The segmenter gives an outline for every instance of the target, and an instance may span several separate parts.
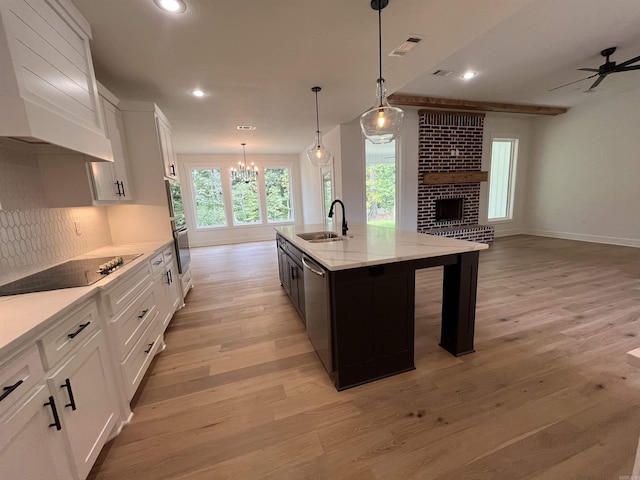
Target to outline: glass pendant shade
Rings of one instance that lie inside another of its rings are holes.
[[[319,167],[323,167],[329,165],[332,160],[332,151],[323,146],[322,140],[321,133],[317,131],[317,138],[315,142],[307,149],[306,153],[307,157],[312,165]]]
[[[399,108],[391,106],[387,101],[384,86],[384,81],[378,80],[378,105],[373,107],[361,115],[360,120],[361,129],[365,137],[375,144],[382,144],[389,143],[395,139],[401,130],[404,117],[404,111]]]

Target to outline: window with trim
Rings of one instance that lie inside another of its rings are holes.
[[[288,166],[266,166],[259,173],[256,180],[247,183],[233,180],[230,174],[223,173],[226,167],[203,167],[189,166],[195,210],[195,220],[196,228],[204,228],[261,225],[275,223],[294,222],[292,178],[292,168]]]
[[[494,138],[492,142],[490,175],[489,180],[488,220],[494,221],[513,220],[513,211],[514,189],[518,143],[518,139],[508,138]]]
[[[374,144],[368,141],[365,142],[366,171],[365,171],[367,219],[368,224],[391,227],[395,227],[396,209],[396,140],[386,144]]]
[[[261,223],[260,206],[257,181],[250,181],[248,182],[231,180],[231,190],[233,213],[233,221],[234,225],[248,225]]]
[[[221,171],[217,168],[211,168],[207,169],[193,169],[191,179],[195,200],[196,220],[196,227],[218,227],[227,225],[224,197],[223,192]]]
[[[267,212],[267,220],[269,223],[284,222],[289,222],[293,221],[292,197],[291,192],[290,169],[286,167],[273,168],[269,167],[264,169],[264,176]]]

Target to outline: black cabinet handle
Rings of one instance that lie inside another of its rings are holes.
[[[3,392],[0,396],[0,401],[1,401],[7,397],[20,386],[23,382],[23,380],[18,380],[16,383],[10,386],[4,386],[3,388]]]
[[[158,266],[156,265],[160,265],[163,261],[164,260],[159,260],[155,262],[153,262],[153,265]]]
[[[176,175],[175,166],[174,164],[170,164],[170,172],[172,176],[175,176]]]
[[[114,183],[116,187],[116,194],[117,196],[121,196],[120,186],[120,182],[118,181],[114,182]]]
[[[65,408],[67,407],[71,407],[74,412],[76,410],[76,406],[74,397],[72,389],[69,378],[67,378],[64,384],[59,387],[62,388],[67,388],[70,403],[66,404],[65,403]]]
[[[124,182],[122,181],[121,180],[120,184],[122,192],[122,196],[125,197],[126,197],[125,189],[124,186]]]
[[[146,354],[150,353],[151,349],[152,351],[153,346],[155,343],[155,341],[149,344],[148,345],[148,349],[143,352]]]
[[[165,272],[165,273],[167,281],[167,285],[170,285],[171,283],[170,275],[170,271],[169,271]]]
[[[75,332],[68,334],[68,337],[72,339],[76,337],[79,333],[87,327],[91,322],[88,322],[84,324],[80,324],[78,329]]]
[[[55,426],[58,431],[62,429],[60,422],[54,398],[53,396],[49,396],[49,402],[43,404],[43,406],[50,406],[51,408],[54,419],[53,423],[49,424],[49,427],[53,427]]]
[[[173,282],[172,273],[171,268],[169,271],[168,269],[169,279],[170,280],[169,284],[172,284]]]
[[[291,278],[293,279],[297,279],[297,274],[298,268],[293,266],[291,268]]]
[[[139,319],[143,319],[149,311],[149,309],[146,309],[141,312],[141,315],[138,316]]]

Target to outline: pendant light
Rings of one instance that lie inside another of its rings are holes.
[[[242,143],[243,153],[243,161],[238,162],[238,168],[232,167],[231,170],[231,176],[232,182],[236,183],[241,182],[245,183],[249,183],[256,180],[258,173],[257,165],[256,167],[253,162],[250,166],[247,166],[246,157],[246,151],[245,149],[246,143]]]
[[[390,106],[386,98],[386,91],[382,74],[382,46],[381,23],[381,12],[388,4],[390,0],[371,0],[371,8],[378,11],[379,43],[379,77],[377,81],[377,104],[359,117],[362,131],[365,137],[375,144],[381,144],[388,143],[394,140],[401,130],[404,114],[403,110],[399,108]]]
[[[319,126],[318,99],[318,92],[321,91],[321,87],[316,86],[311,89],[315,94],[316,110],[316,141],[307,149],[306,154],[312,165],[322,167],[329,165],[332,160],[332,151],[323,146],[322,139],[322,135]]]

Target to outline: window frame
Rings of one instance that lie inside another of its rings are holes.
[[[262,168],[262,183],[264,199],[264,216],[265,224],[270,225],[278,225],[295,223],[295,214],[293,190],[293,181],[294,171],[292,165],[264,165]],[[286,220],[270,221],[268,217],[268,205],[267,200],[266,175],[265,171],[268,169],[287,169],[289,172],[289,201],[291,212],[290,219]]]
[[[487,201],[487,222],[494,224],[514,222],[514,210],[516,185],[517,165],[518,160],[520,137],[513,135],[493,135],[491,138],[491,146],[489,158],[490,165],[489,170]],[[491,209],[491,173],[492,175],[494,143],[497,142],[508,142],[511,144],[509,166],[506,201],[506,217],[498,217],[492,218],[488,216]]]
[[[230,173],[232,167],[237,167],[237,161],[215,159],[211,161],[197,161],[185,162],[184,167],[187,173],[188,183],[182,193],[190,195],[190,212],[193,219],[193,228],[198,232],[233,229],[258,228],[269,226],[295,224],[297,214],[295,193],[296,171],[293,162],[278,160],[257,160],[258,172],[257,182],[260,222],[249,224],[234,224],[234,218],[231,179]],[[198,227],[197,222],[196,194],[193,182],[193,170],[218,169],[221,173],[221,178],[224,207],[226,219],[226,225]],[[267,168],[271,169],[284,168],[289,170],[291,216],[290,221],[269,222],[267,218],[266,187],[264,172]]]

